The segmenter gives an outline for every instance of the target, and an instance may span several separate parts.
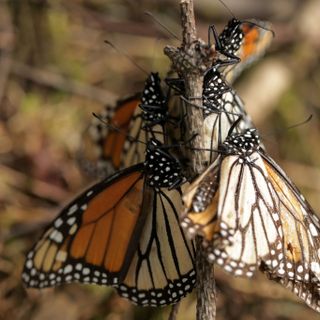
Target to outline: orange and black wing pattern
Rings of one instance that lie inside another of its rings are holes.
[[[124,297],[139,305],[146,306],[162,306],[175,303],[192,290],[195,284],[194,253],[193,242],[187,238],[180,224],[178,213],[182,206],[181,193],[180,188],[170,190],[166,188],[158,189],[151,187],[151,178],[157,184],[160,172],[148,178],[144,172],[145,164],[138,164],[115,174],[87,190],[61,212],[27,256],[22,277],[27,287],[39,288],[52,287],[65,283],[76,282],[113,286]],[[169,171],[168,181],[176,176]],[[157,152],[159,159],[164,159],[162,154]],[[148,163],[149,168],[154,164]]]
[[[113,108],[107,106],[104,111],[97,116],[100,118],[93,118],[92,123],[86,131],[83,138],[82,147],[78,155],[78,161],[82,169],[89,174],[96,177],[104,177],[109,175],[120,169],[142,162],[144,158],[144,148],[139,149],[135,141],[129,141],[128,136],[142,140],[146,140],[142,131],[142,122],[141,111],[139,107],[140,101],[140,94],[136,94],[128,98],[117,102],[117,105]],[[102,118],[106,123],[101,122]]]
[[[140,113],[138,108],[140,101],[138,94],[130,98],[117,103],[117,106],[109,122],[112,127],[108,127],[108,132],[104,135],[100,137],[98,142],[100,146],[101,150],[101,160],[109,161],[114,170],[118,170],[122,167],[123,163],[123,159],[124,155],[129,147],[128,145],[129,143],[127,135],[131,134],[130,133],[130,128],[134,125],[133,123],[136,119],[139,113]],[[113,130],[112,126],[120,130],[119,131]]]
[[[92,283],[113,285],[119,282],[125,275],[128,268],[128,261],[132,255],[137,244],[137,234],[139,234],[145,218],[143,208],[145,199],[143,195],[144,183],[144,176],[142,172],[142,165],[137,165],[110,177],[88,189],[63,210],[50,226],[27,256],[23,274],[23,280],[28,287],[43,288],[74,281],[85,283]]]

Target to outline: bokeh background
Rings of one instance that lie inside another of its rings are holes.
[[[143,12],[150,11],[164,24],[180,36],[178,0],[10,0],[0,0],[0,319],[32,319],[37,320],[64,319],[68,320],[87,319],[127,320],[134,319],[167,319],[170,309],[137,308],[117,296],[111,288],[75,284],[41,291],[26,291],[21,284],[20,276],[25,254],[40,234],[43,227],[55,217],[59,208],[91,182],[80,170],[75,159],[93,111],[100,111],[107,104],[141,90],[145,75],[121,54],[104,44],[105,39],[110,40],[129,55],[147,71],[158,71],[164,76],[168,70],[170,61],[162,54],[164,45],[179,43]],[[237,18],[256,18],[272,22],[276,36],[266,56],[243,74],[235,85],[260,131],[269,152],[281,165],[306,196],[316,211],[320,212],[320,66],[319,62],[320,42],[320,0],[240,0],[224,0]],[[284,289],[260,276],[250,281],[233,278],[216,268],[218,296],[218,319],[244,319],[315,319],[319,316]],[[207,25],[214,23],[220,31],[231,15],[218,0],[196,0],[196,14],[200,37],[207,39]],[[195,319],[195,302],[193,293],[181,303],[178,319]],[[312,121],[292,129],[287,128],[308,118],[310,114],[314,115]]]

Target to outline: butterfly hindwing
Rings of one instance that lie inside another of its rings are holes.
[[[179,190],[174,189],[170,191],[167,190],[154,193],[153,201],[151,205],[152,211],[148,214],[144,229],[136,251],[126,277],[123,282],[119,285],[118,291],[120,295],[129,298],[136,303],[140,305],[149,305],[153,306],[171,304],[178,301],[189,292],[193,289],[195,281],[194,260],[194,250],[193,243],[187,239],[179,224],[178,213],[182,206],[181,199],[181,195]]]

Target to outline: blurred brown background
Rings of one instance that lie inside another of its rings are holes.
[[[61,206],[91,182],[80,171],[75,160],[75,155],[80,146],[82,135],[90,120],[92,111],[98,111],[118,97],[130,95],[141,88],[145,75],[123,56],[104,44],[105,39],[111,40],[148,71],[158,71],[164,76],[170,64],[162,52],[164,44],[179,44],[167,32],[153,22],[143,11],[150,11],[175,33],[180,34],[178,0],[68,0],[1,0],[0,5],[0,319],[45,319],[106,319],[111,320],[134,319],[167,319],[169,309],[144,309],[135,307],[115,294],[112,289],[94,286],[72,285],[41,291],[25,291],[21,284],[20,276],[25,254],[37,238],[43,226],[53,219]],[[320,106],[320,66],[319,62],[320,42],[320,1],[276,0],[225,0],[226,4],[238,18],[255,18],[272,21],[276,35],[272,46],[265,58],[244,73],[235,85],[264,138],[269,152],[283,167],[309,200],[316,211],[320,211],[320,128],[319,124]],[[319,316],[278,285],[271,283],[260,276],[250,281],[236,279],[217,269],[218,301],[218,319],[315,319]],[[231,15],[217,0],[196,0],[196,13],[200,36],[206,40],[208,24],[214,23],[220,31]],[[195,302],[192,294],[182,304],[178,319],[195,319]],[[314,117],[309,123],[290,130],[286,128],[306,119],[311,113]]]

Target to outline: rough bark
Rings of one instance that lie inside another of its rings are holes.
[[[202,107],[202,92],[204,71],[208,69],[212,63],[215,56],[214,50],[201,40],[197,38],[196,27],[194,13],[193,0],[180,0],[183,43],[180,48],[168,46],[164,49],[165,54],[171,59],[174,68],[179,75],[184,79],[185,87],[185,96],[193,104],[186,107],[187,115],[185,119],[188,135],[187,139],[195,133],[199,135],[192,141],[194,148],[199,148],[203,145],[201,132],[203,124],[203,111],[195,106]],[[215,319],[216,311],[216,298],[215,283],[213,265],[208,262],[205,256],[201,243],[202,239],[196,239],[196,248],[197,252],[196,257],[197,285],[197,320],[211,320]],[[193,151],[191,150],[188,155],[192,163],[192,175],[201,173],[204,169],[201,151]]]

